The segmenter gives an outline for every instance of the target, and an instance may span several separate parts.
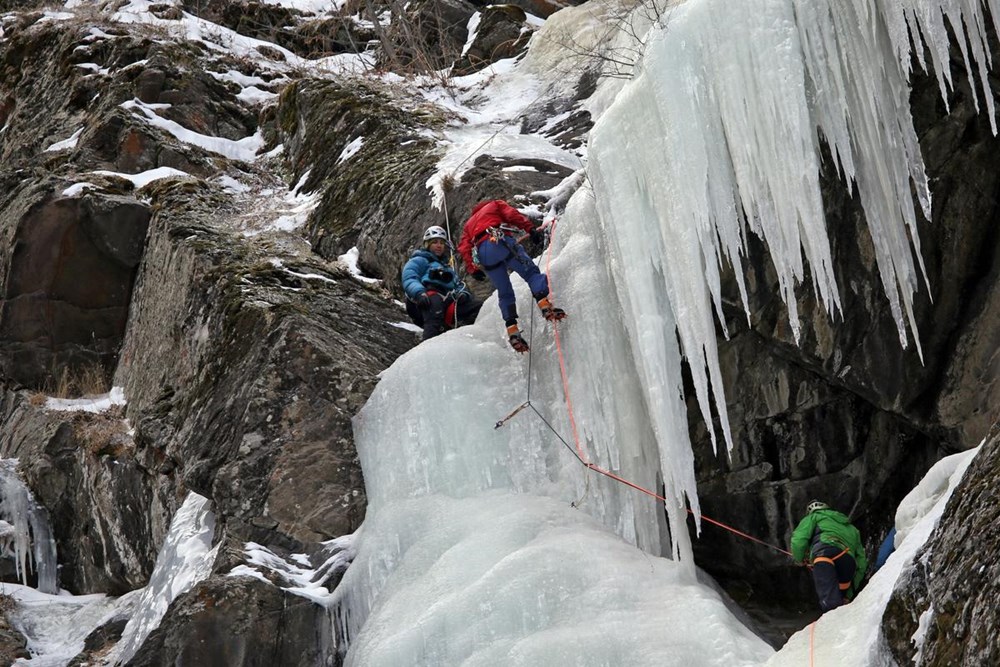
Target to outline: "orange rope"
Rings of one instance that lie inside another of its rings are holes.
[[[577,456],[581,463],[589,469],[636,490],[662,502],[667,503],[667,498],[600,467],[589,460],[582,448],[576,424],[574,412],[570,395],[567,370],[561,344],[558,322],[553,322],[554,333],[564,393]],[[684,508],[688,513],[712,524],[752,541],[776,550],[789,556],[793,555],[787,551],[704,515],[697,515],[689,508]],[[550,266],[554,244],[556,217],[550,226],[550,238],[545,272],[548,279],[551,294],[551,279]]]
[[[809,661],[810,667],[812,667],[814,663],[814,656],[813,643],[814,633],[816,622],[815,620],[810,626],[809,645]]]
[[[554,321],[553,328],[565,399],[567,404],[569,419],[574,441],[579,458],[586,463],[588,459],[581,446],[569,389],[567,371],[559,333],[558,321]],[[552,296],[550,266],[554,244],[556,222],[557,218],[553,218],[550,228],[550,235],[548,253],[545,272],[548,280],[550,295]]]

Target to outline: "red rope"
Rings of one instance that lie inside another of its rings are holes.
[[[558,322],[553,322],[554,335],[563,387],[571,429],[578,459],[587,468],[660,501],[666,503],[666,498],[652,491],[600,467],[590,461],[583,449],[580,441],[570,394],[567,370],[561,343]],[[741,537],[776,550],[789,556],[793,556],[790,552],[766,542],[702,514],[700,519],[731,532]],[[550,238],[545,272],[549,282],[550,296],[552,293],[550,267],[555,236],[556,218],[553,218],[550,228]],[[690,508],[684,508],[690,515],[697,516]]]

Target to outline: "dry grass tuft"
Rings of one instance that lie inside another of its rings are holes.
[[[457,182],[454,175],[452,173],[448,173],[443,175],[440,182],[442,190],[447,193],[453,190]]]
[[[76,438],[86,452],[97,458],[107,456],[117,459],[130,458],[134,455],[134,442],[128,431],[127,425],[122,419],[111,414],[81,415],[81,416],[81,418],[73,424]]]
[[[103,394],[109,392],[110,384],[103,368],[98,363],[91,363],[76,368],[64,367],[57,377],[49,393],[52,397],[61,398],[77,398]]]

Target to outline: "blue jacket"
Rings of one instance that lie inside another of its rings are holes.
[[[410,258],[402,270],[401,277],[403,288],[408,298],[415,300],[428,289],[439,292],[445,295],[450,292],[464,288],[464,284],[459,281],[455,270],[447,265],[451,253],[445,253],[440,259],[428,249],[420,248],[413,251]]]
[[[893,526],[880,546],[874,568],[873,573],[882,567],[885,563],[890,555],[894,552],[895,548],[894,541],[896,533],[896,528]]]

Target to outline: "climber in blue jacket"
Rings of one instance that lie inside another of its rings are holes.
[[[423,328],[423,341],[443,333],[446,328],[474,323],[482,304],[475,299],[458,277],[452,261],[452,252],[446,231],[441,226],[431,226],[423,234],[422,247],[413,251],[401,274],[402,285],[407,297],[406,304],[407,311],[414,323]]]

